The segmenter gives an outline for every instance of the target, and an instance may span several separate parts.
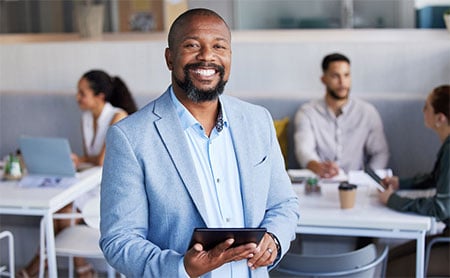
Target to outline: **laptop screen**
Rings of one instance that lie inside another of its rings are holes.
[[[20,149],[29,175],[42,175],[51,176],[74,177],[76,172],[71,156],[70,144],[66,138],[35,137],[21,137],[19,140]]]

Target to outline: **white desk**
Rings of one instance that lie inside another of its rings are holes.
[[[66,188],[24,188],[19,186],[18,182],[10,181],[4,181],[0,182],[0,214],[25,215],[42,216],[45,224],[45,232],[49,277],[57,277],[57,271],[53,222],[52,214],[72,202],[78,197],[99,185],[101,180],[101,167],[95,167],[90,169],[85,170],[79,174],[79,181],[71,186]]]
[[[394,238],[413,239],[417,241],[416,273],[416,277],[424,277],[424,260],[425,236],[432,226],[433,218],[398,212],[390,209],[379,203],[377,194],[374,188],[359,186],[357,190],[356,203],[354,208],[344,210],[340,208],[337,184],[322,184],[321,188],[322,193],[318,195],[313,194],[305,196],[303,184],[294,184],[293,186],[300,200],[300,220],[297,227],[297,233],[304,234],[356,236],[364,236],[382,238]]]

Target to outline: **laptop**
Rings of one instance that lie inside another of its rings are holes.
[[[77,181],[76,170],[71,157],[71,151],[69,142],[66,138],[46,137],[28,137],[24,136],[19,138],[19,144],[21,153],[27,170],[27,174],[21,180],[19,184],[25,187],[41,187],[64,186],[69,186]]]

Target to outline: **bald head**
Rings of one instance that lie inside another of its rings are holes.
[[[217,19],[223,22],[226,26],[229,32],[230,32],[229,26],[227,24],[221,16],[215,12],[211,10],[202,8],[192,9],[185,12],[178,16],[173,23],[169,31],[168,38],[168,48],[172,48],[179,34],[180,29],[185,26],[190,22],[194,20],[198,17],[212,17]]]

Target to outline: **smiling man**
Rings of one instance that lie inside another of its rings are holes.
[[[298,210],[299,204],[284,168],[284,163],[269,112],[265,109],[222,94],[230,75],[231,59],[231,34],[229,28],[222,18],[214,12],[206,9],[194,9],[184,13],[175,20],[168,34],[168,47],[165,52],[166,65],[171,72],[172,84],[166,92],[137,112],[111,127],[108,132],[101,190],[101,247],[109,263],[119,271],[129,277],[268,277],[268,270],[278,263],[294,238],[299,215]],[[233,240],[229,239],[208,250],[198,243],[188,248],[193,230],[199,228],[227,228],[257,227],[266,228],[267,232],[260,242],[231,247]]]
[[[366,163],[375,169],[381,169],[387,166],[389,156],[388,147],[384,133],[381,119],[375,108],[369,103],[359,99],[353,99],[349,98],[351,82],[350,60],[344,55],[337,53],[326,55],[322,62],[323,73],[321,80],[325,87],[326,91],[324,99],[317,99],[303,105],[297,112],[295,118],[295,132],[294,136],[296,156],[300,166],[311,170],[323,178],[329,178],[338,174],[340,168],[347,172],[353,170],[361,170]]]

